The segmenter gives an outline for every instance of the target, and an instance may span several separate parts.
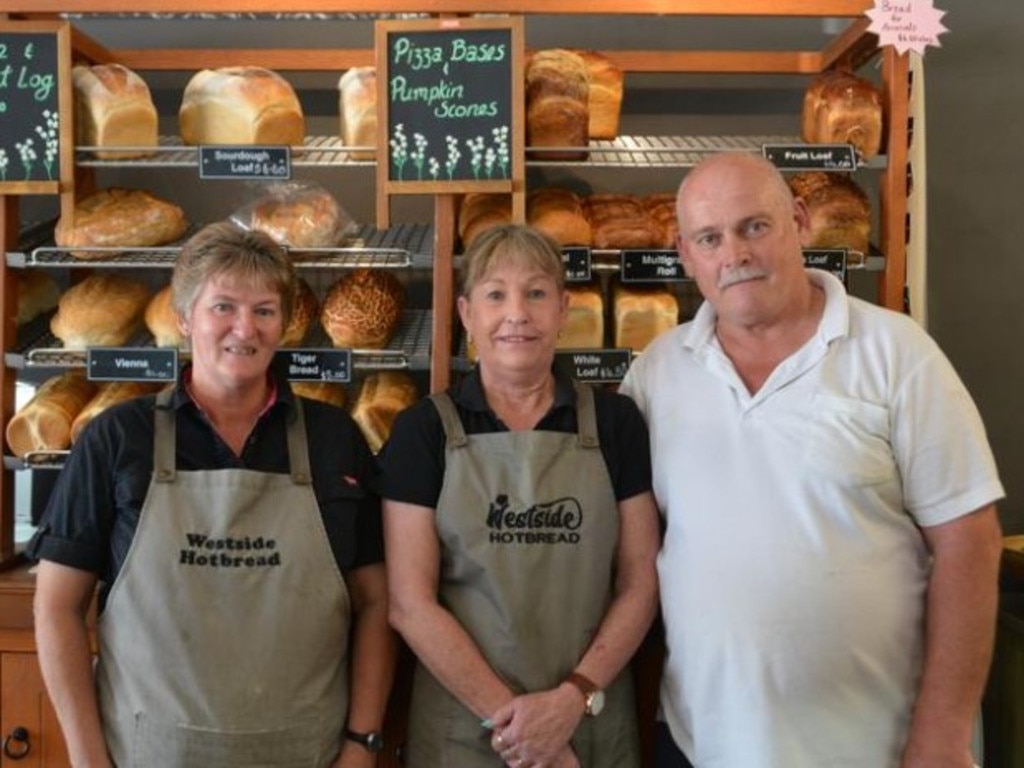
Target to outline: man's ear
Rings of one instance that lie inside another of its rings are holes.
[[[687,277],[692,278],[692,272],[689,267],[690,265],[690,258],[686,247],[686,243],[682,235],[677,233],[676,238],[676,248],[678,253],[678,257],[685,273]]]
[[[806,204],[802,198],[796,197],[794,200],[794,220],[797,230],[799,240],[802,247],[807,248],[811,246],[810,214]]]

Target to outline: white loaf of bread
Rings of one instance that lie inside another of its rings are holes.
[[[654,290],[630,288],[620,285],[615,289],[614,304],[615,331],[614,346],[640,352],[658,335],[678,325],[678,302],[674,295],[666,290],[654,289]]]
[[[377,138],[377,87],[375,67],[355,67],[346,71],[338,80],[339,100],[340,132],[344,145],[349,146],[375,147]],[[351,152],[350,157],[356,160],[372,160],[376,152],[369,151]]]
[[[569,299],[568,317],[556,344],[557,349],[597,349],[604,346],[604,302],[600,289],[595,286],[567,287]]]
[[[142,157],[154,153],[144,148],[158,146],[158,116],[147,84],[137,73],[119,64],[101,64],[92,66],[76,66],[71,69],[74,95],[75,139],[77,145],[110,148],[124,147],[139,148],[133,151],[96,152],[96,157],[103,159],[121,159]]]

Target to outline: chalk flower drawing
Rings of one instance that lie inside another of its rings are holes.
[[[19,154],[21,162],[24,168],[25,172],[24,178],[27,180],[31,178],[31,172],[33,163],[37,158],[37,153],[33,146],[34,139],[28,138],[23,142],[16,142],[15,146]]]
[[[7,176],[7,170],[9,162],[7,154],[4,149],[0,148],[0,180],[6,180]]]
[[[48,179],[53,180],[53,168],[58,149],[58,136],[59,114],[47,109],[42,114],[46,125],[38,125],[33,128],[43,143],[44,151],[43,163]]]
[[[397,169],[397,175],[398,181],[402,179],[403,168],[409,158],[408,151],[408,139],[404,132],[404,125],[400,123],[395,126],[394,133],[389,142],[392,152],[392,158]]]

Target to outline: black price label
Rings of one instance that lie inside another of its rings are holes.
[[[0,25],[0,195],[4,182],[39,182],[58,181],[60,174],[60,121],[59,50],[57,34],[12,32]]]
[[[818,269],[829,272],[845,283],[847,275],[847,251],[843,249],[804,249],[803,254],[805,267]]]
[[[351,349],[310,349],[280,349],[276,354],[277,362],[281,367],[289,381],[319,381],[345,383],[351,381]]]
[[[624,378],[632,360],[632,352],[627,349],[605,349],[601,350],[567,350],[556,352],[556,362],[578,381],[590,383],[618,383]]]
[[[137,348],[96,347],[87,349],[87,376],[90,380],[101,381],[176,381],[178,367],[178,350],[174,348],[147,349]]]
[[[585,282],[590,280],[592,276],[592,260],[590,247],[568,247],[562,249],[562,260],[565,270],[565,278],[567,282]]]
[[[513,40],[510,28],[460,28],[391,31],[386,36],[388,179],[401,182],[499,181],[512,179],[512,124]]]
[[[835,171],[854,171],[857,167],[857,156],[854,146],[847,144],[829,144],[813,145],[807,144],[785,145],[774,145],[764,144],[762,148],[763,156],[781,170],[796,171],[814,170]]]
[[[291,178],[291,148],[287,146],[200,146],[199,151],[199,174],[201,179],[235,179],[286,180]]]
[[[678,254],[676,250],[660,249],[662,250],[624,250],[621,254],[621,278],[623,282],[666,282],[681,281],[686,279]]]

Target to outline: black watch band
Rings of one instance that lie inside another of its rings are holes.
[[[368,751],[374,753],[380,752],[384,746],[383,738],[379,732],[372,731],[366,733],[362,733],[346,728],[345,735],[346,739],[356,742],[363,746]]]

